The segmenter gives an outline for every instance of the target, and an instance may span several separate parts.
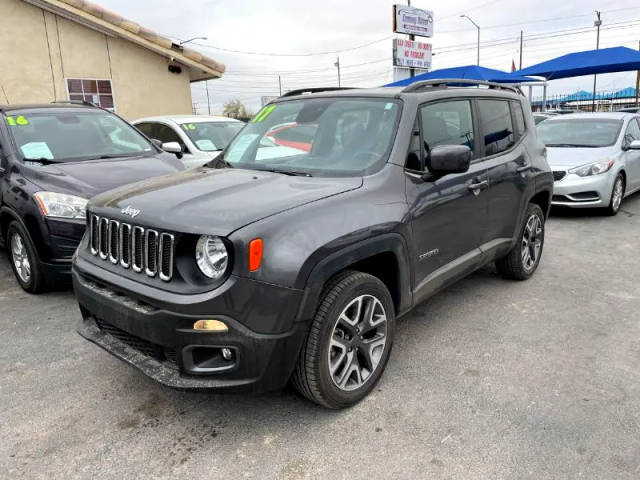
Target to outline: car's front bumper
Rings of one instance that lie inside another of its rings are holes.
[[[554,183],[552,205],[559,206],[577,208],[590,208],[607,207],[610,203],[615,175],[610,171],[604,174],[582,177],[567,172],[564,178]],[[553,171],[563,171],[558,168]]]
[[[281,388],[288,382],[307,332],[308,322],[290,320],[287,330],[270,333],[260,333],[250,329],[236,319],[243,317],[240,311],[233,315],[233,309],[251,308],[254,312],[279,310],[284,316],[296,311],[302,292],[287,289],[285,297],[274,290],[281,287],[267,286],[271,293],[261,289],[266,285],[247,279],[238,279],[233,287],[210,301],[210,316],[185,313],[184,305],[172,309],[100,281],[74,268],[73,273],[74,287],[83,317],[77,329],[82,336],[161,383],[174,388],[207,390],[264,392]],[[208,332],[193,329],[194,322],[200,319],[218,319],[228,326],[227,332]],[[228,361],[221,355],[224,347],[233,353]],[[245,300],[253,297],[253,301],[249,306]],[[260,292],[258,296],[251,295]]]

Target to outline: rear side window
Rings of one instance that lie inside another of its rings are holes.
[[[516,130],[518,137],[522,137],[526,131],[526,124],[523,111],[522,106],[520,102],[514,101],[512,104],[515,120]]]
[[[510,149],[515,143],[514,130],[512,123],[512,119],[508,101],[504,100],[479,100],[478,104],[480,115],[480,120],[484,137],[485,155],[488,156],[494,155]]]
[[[431,104],[421,107],[420,111],[425,148],[428,149],[443,145],[467,145],[473,152],[474,148],[474,138],[473,125],[470,100],[457,100],[455,101],[446,101]]]

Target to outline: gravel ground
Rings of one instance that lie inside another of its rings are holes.
[[[425,303],[399,321],[394,350],[384,376],[373,394],[351,410],[336,412],[314,406],[289,390],[264,396],[226,396],[178,392],[160,386],[77,335],[73,329],[80,315],[71,292],[59,292],[33,297],[19,290],[4,256],[0,262],[0,478],[128,479],[139,478],[254,478],[258,479],[341,478],[553,479],[557,478],[640,479],[640,229],[640,194],[624,202],[622,211],[614,219],[591,212],[555,212],[547,225],[547,241],[540,269],[528,282],[504,282],[490,267],[469,277]]]

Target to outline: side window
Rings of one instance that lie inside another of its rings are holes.
[[[516,130],[518,137],[522,137],[526,131],[526,124],[524,114],[521,103],[517,101],[512,102],[513,111],[515,119]]]
[[[485,155],[489,156],[497,154],[509,149],[514,145],[515,141],[513,125],[508,101],[504,100],[479,100],[478,105],[480,113],[480,120],[484,136]]]
[[[457,100],[434,103],[424,106],[420,108],[420,113],[422,124],[422,132],[426,150],[442,145],[467,145],[473,152],[474,148],[474,138],[473,125],[470,100]]]
[[[420,125],[417,119],[411,132],[411,136],[408,154],[405,166],[406,169],[414,171],[422,171],[423,169],[421,157],[420,132]]]
[[[182,140],[176,132],[172,128],[168,126],[163,124],[158,123],[154,125],[153,132],[154,136],[152,138],[159,140],[164,143],[173,142],[179,143],[183,151],[186,151],[186,146]]]
[[[633,118],[629,123],[624,137],[624,144],[628,144],[635,140],[640,140],[640,126],[637,118]]]
[[[153,128],[154,124],[150,123],[141,123],[134,126],[149,138],[154,138],[153,135]]]

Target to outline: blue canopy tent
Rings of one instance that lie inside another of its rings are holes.
[[[522,76],[515,76],[503,71],[488,68],[475,65],[468,65],[459,67],[449,68],[436,70],[405,79],[385,85],[387,87],[406,86],[418,81],[438,79],[450,79],[455,78],[477,80],[487,81],[499,83],[517,83],[534,82],[539,80]]]
[[[525,75],[544,77],[548,80],[596,74],[640,70],[640,52],[626,47],[608,48],[572,53],[507,74],[516,78]]]

